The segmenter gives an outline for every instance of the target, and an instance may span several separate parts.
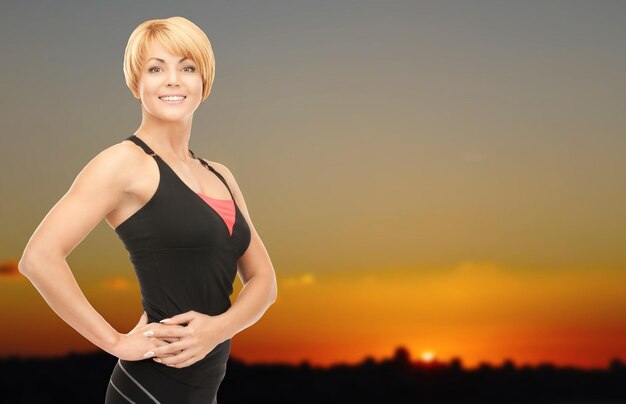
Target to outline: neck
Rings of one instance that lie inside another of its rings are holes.
[[[144,123],[136,130],[134,134],[139,137],[146,140],[157,154],[165,156],[175,156],[179,159],[184,161],[193,158],[189,152],[189,146],[191,126],[180,122],[161,122],[157,125],[152,125]]]

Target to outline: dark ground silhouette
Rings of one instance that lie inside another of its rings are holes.
[[[518,367],[509,359],[497,367],[485,362],[476,369],[464,369],[460,357],[445,363],[435,361],[427,363],[411,362],[409,351],[403,347],[399,347],[392,358],[377,361],[369,356],[357,365],[340,364],[328,367],[314,367],[305,362],[298,365],[277,364],[247,365],[231,355],[228,364],[227,373],[218,393],[218,404],[261,403],[480,403],[626,403],[626,365],[618,358],[611,360],[607,369],[587,370],[570,367],[557,367],[550,363]],[[118,358],[103,351],[90,354],[72,354],[62,357],[45,359],[10,357],[0,359],[0,404],[22,403],[32,404],[57,403],[103,404],[109,377]]]

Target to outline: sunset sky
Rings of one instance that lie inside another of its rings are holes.
[[[210,38],[217,63],[212,95],[195,112],[190,147],[200,157],[226,164],[237,178],[255,225],[271,257],[278,279],[279,298],[259,322],[233,337],[232,356],[251,362],[355,363],[367,356],[390,357],[397,346],[407,346],[415,360],[427,351],[442,361],[459,356],[467,367],[511,359],[518,364],[550,363],[605,368],[612,357],[626,358],[626,135],[626,2],[577,0],[540,2],[456,1],[228,1],[194,2],[4,2],[0,7],[1,78],[6,96],[2,98],[0,278],[0,355],[46,356],[99,349],[57,317],[27,278],[17,272],[17,263],[32,233],[86,164],[101,151],[131,135],[141,123],[141,108],[123,81],[123,52],[132,30],[144,20],[180,15],[196,23]],[[143,311],[136,277],[124,246],[104,220],[68,257],[69,266],[90,303],[121,333],[133,328]],[[233,302],[242,285],[237,279]]]

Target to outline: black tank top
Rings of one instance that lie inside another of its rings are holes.
[[[127,250],[139,281],[142,305],[147,314],[148,322],[155,322],[192,310],[212,316],[224,313],[231,306],[230,297],[237,272],[237,261],[245,252],[250,244],[251,234],[246,220],[235,201],[235,222],[231,234],[223,218],[207,203],[181,180],[168,164],[136,135],[127,137],[155,159],[160,177],[156,191],[145,205],[116,227],[115,231]],[[182,382],[197,386],[206,386],[218,382],[224,377],[231,343],[229,338],[218,345],[202,359],[187,367],[175,368],[158,363],[151,359],[136,361],[158,370]],[[205,161],[197,158],[190,149],[192,155],[225,184],[234,202],[234,197],[224,177]]]

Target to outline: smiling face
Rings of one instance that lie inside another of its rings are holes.
[[[183,56],[170,53],[160,42],[155,40],[147,50],[138,85],[138,91],[141,98],[142,108],[149,114],[159,119],[167,121],[181,121],[192,116],[201,101],[203,87],[202,78],[194,61]],[[163,96],[179,95],[185,97],[181,99],[163,99]]]

